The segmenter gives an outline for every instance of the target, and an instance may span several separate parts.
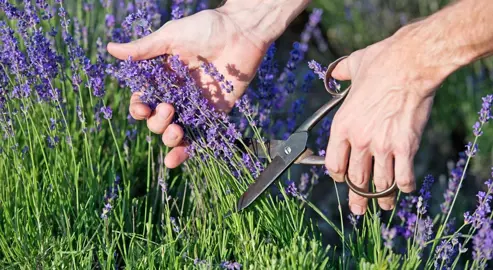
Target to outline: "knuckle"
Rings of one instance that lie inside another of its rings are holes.
[[[349,171],[348,173],[348,177],[351,182],[356,185],[359,186],[363,185],[366,181],[365,177],[363,175],[356,173],[352,172],[354,171]]]
[[[412,189],[414,189],[414,182],[412,178],[408,177],[404,177],[404,178],[397,179],[397,185],[401,188],[403,188],[407,190]]]
[[[356,151],[362,151],[368,148],[370,142],[369,138],[359,134],[354,136],[353,136],[350,141],[351,147],[353,149]]]
[[[394,144],[393,150],[395,154],[396,155],[405,157],[409,157],[411,154],[411,146],[407,143],[401,142],[397,142],[399,143]]]
[[[343,171],[342,167],[337,164],[337,162],[327,161],[326,160],[325,165],[327,169],[327,170],[333,174],[342,174],[343,172]]]
[[[372,146],[373,153],[380,156],[384,156],[391,152],[391,146],[388,142],[387,140],[382,140],[384,141],[374,143]]]
[[[411,133],[413,132],[409,132],[410,135],[409,135],[403,139],[399,139],[393,143],[393,150],[396,155],[404,156],[407,157],[411,157],[417,152],[419,144],[419,141],[416,136]]]
[[[331,135],[338,136],[343,136],[348,133],[349,128],[345,122],[346,121],[341,121],[340,112],[338,112],[334,117],[334,118],[331,125],[331,132],[330,130]]]

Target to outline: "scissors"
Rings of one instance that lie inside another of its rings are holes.
[[[252,150],[261,157],[271,156],[272,161],[258,177],[254,183],[250,185],[246,191],[240,198],[237,204],[237,211],[241,211],[252,203],[277,179],[293,164],[316,165],[324,166],[325,162],[325,157],[314,155],[312,150],[307,148],[308,136],[308,132],[335,107],[344,100],[351,88],[351,85],[342,91],[334,91],[330,85],[333,78],[331,74],[339,62],[348,57],[344,56],[333,62],[329,65],[325,74],[324,83],[326,89],[333,98],[321,107],[292,133],[288,139],[283,141],[274,140],[267,143],[267,153],[264,151],[260,152],[261,147],[254,142],[247,142]],[[365,191],[351,182],[346,172],[344,179],[347,184],[352,191],[361,196],[369,198],[378,198],[387,196],[393,193],[397,188],[395,180],[389,189],[374,193]]]

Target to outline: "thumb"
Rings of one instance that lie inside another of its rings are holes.
[[[339,62],[332,72],[331,74],[334,79],[341,81],[346,81],[351,79],[351,75],[349,65],[349,61],[352,55],[349,55],[348,57]]]
[[[169,30],[163,25],[160,29],[154,32],[149,35],[137,40],[133,41],[129,43],[115,43],[111,42],[107,45],[107,49],[110,54],[117,58],[121,60],[127,60],[131,56],[133,60],[142,60],[151,58],[168,53],[170,53],[170,37]]]
[[[357,72],[365,54],[367,51],[367,47],[353,52],[346,58],[339,62],[332,72],[332,77],[337,80],[344,81],[351,80],[353,75]]]

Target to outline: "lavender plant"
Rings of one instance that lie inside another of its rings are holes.
[[[151,1],[105,1],[99,2],[79,1],[74,5],[60,1],[51,2],[26,0],[21,3],[0,2],[2,18],[0,42],[2,75],[0,171],[4,187],[0,196],[1,248],[0,264],[4,267],[87,267],[108,268],[123,267],[136,268],[151,267],[168,268],[197,267],[235,269],[246,267],[326,268],[329,261],[326,256],[330,247],[323,247],[319,238],[310,234],[314,229],[305,218],[299,203],[286,196],[266,198],[257,210],[247,214],[232,214],[237,196],[264,166],[250,153],[241,153],[236,143],[241,137],[236,124],[210,106],[178,56],[164,56],[148,61],[114,63],[102,46],[109,41],[128,41],[147,34],[165,20],[188,15],[206,6],[206,2],[177,1],[171,6],[163,6]],[[164,167],[163,156],[168,149],[158,144],[152,136],[130,117],[124,104],[132,91],[146,85],[150,91],[142,98],[151,105],[164,101],[174,104],[180,112],[176,122],[186,127],[192,157],[182,170],[170,171]],[[221,76],[212,65],[203,65],[213,76]],[[245,118],[252,108],[244,106]],[[224,87],[231,87],[225,80]],[[102,21],[107,28],[101,28]]]
[[[265,195],[248,211],[234,213],[237,199],[268,162],[241,148],[243,138],[286,138],[296,127],[309,102],[307,96],[320,86],[318,78],[323,78],[324,66],[307,57],[313,40],[321,51],[326,49],[319,26],[323,11],[314,8],[299,39],[294,42],[286,63],[279,62],[276,43],[270,47],[249,89],[230,115],[216,110],[202,94],[202,90],[178,55],[164,55],[148,60],[116,61],[107,55],[103,45],[110,41],[127,42],[149,34],[167,20],[182,18],[207,8],[209,1],[173,1],[167,4],[149,0],[125,1],[16,1],[0,0],[0,131],[0,178],[3,185],[0,194],[0,265],[4,268],[114,268],[282,269],[371,268],[377,269],[487,268],[492,256],[492,179],[485,181],[485,190],[477,191],[477,207],[455,216],[459,194],[471,163],[479,151],[479,141],[491,117],[492,95],[485,96],[472,132],[474,139],[466,145],[450,175],[446,192],[437,192],[435,176],[427,174],[417,194],[399,194],[399,205],[390,213],[382,213],[375,204],[365,216],[347,216],[338,193],[338,185],[334,184],[340,221],[333,221],[309,199],[313,189],[321,181],[329,181],[322,166],[306,168],[298,177],[290,171],[272,191]],[[190,158],[181,169],[170,170],[164,166],[164,156],[169,151],[129,115],[126,103],[131,93],[142,92],[141,100],[154,108],[161,102],[172,103],[178,112],[174,122],[185,128]],[[318,128],[315,149],[324,156],[331,120],[326,118]],[[337,237],[321,236],[316,221],[307,217],[306,211],[313,211],[325,221]],[[234,90],[211,63],[203,63],[201,69],[218,80],[225,92]],[[433,207],[436,198],[443,198],[439,208]],[[287,112],[288,117],[277,117],[279,111]]]

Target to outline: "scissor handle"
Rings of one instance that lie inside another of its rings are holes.
[[[368,198],[378,198],[385,197],[393,193],[397,190],[397,184],[395,180],[394,180],[392,185],[388,188],[385,190],[378,192],[372,193],[374,192],[367,192],[364,190],[358,187],[353,183],[350,180],[347,174],[347,172],[344,177],[344,179],[347,184],[352,191],[361,196]]]
[[[368,192],[358,187],[353,183],[351,181],[346,172],[344,179],[350,189],[357,194],[363,197],[370,198],[378,198],[385,197],[391,194],[397,190],[397,185],[394,179],[392,186],[385,190],[373,193],[374,192]],[[325,163],[325,157],[313,155],[309,155],[295,162],[297,164],[312,165],[319,166],[319,165],[323,166]]]
[[[332,90],[330,86],[330,82],[333,78],[331,74],[339,62],[348,57],[347,56],[343,56],[330,64],[327,69],[325,73],[324,85],[327,91],[332,95],[332,99],[327,103],[321,107],[311,116],[303,123],[299,126],[296,132],[307,132],[310,130],[324,117],[336,106],[343,100],[349,91],[351,87],[351,85],[346,88],[345,90],[341,91],[337,91]]]
[[[351,85],[342,91],[340,91],[337,89],[338,91],[334,91],[330,84],[332,79],[333,80],[335,79],[332,77],[332,73],[335,68],[336,68],[337,64],[348,57],[349,56],[342,56],[330,64],[327,69],[325,73],[324,84],[326,91],[335,97],[335,96],[344,95],[350,90],[351,86]]]

